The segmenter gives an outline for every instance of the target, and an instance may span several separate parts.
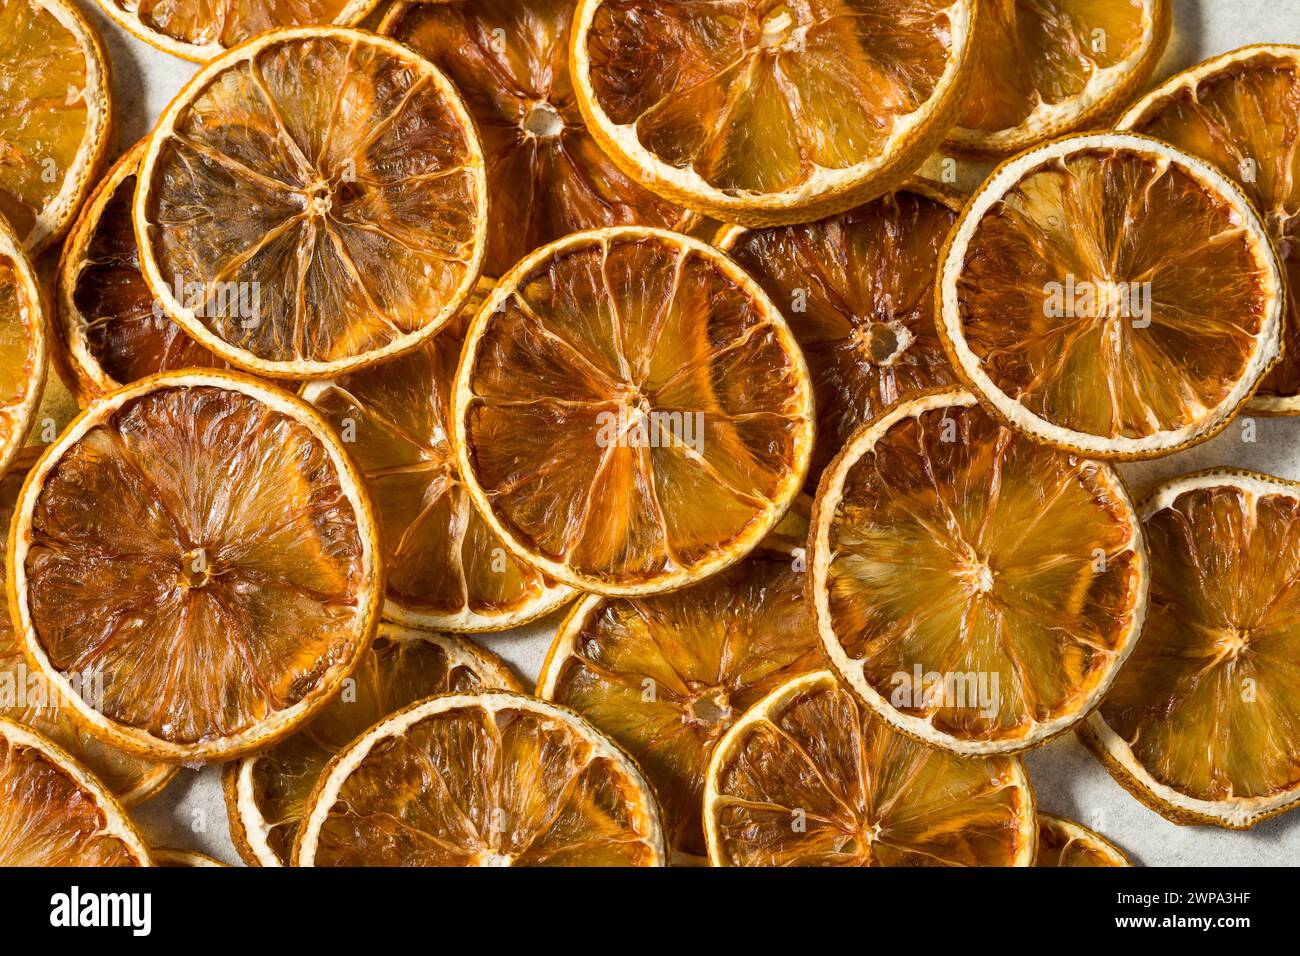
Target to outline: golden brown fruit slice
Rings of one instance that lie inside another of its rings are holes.
[[[1168,41],[1171,25],[1170,0],[982,0],[976,31],[976,53],[971,85],[955,126],[949,133],[945,144],[960,151],[987,154],[1010,154],[1069,131],[1107,126],[1150,77]]]
[[[1300,203],[1300,178],[1294,145],[1300,134],[1300,46],[1258,45],[1243,48],[1206,61],[1171,78],[1132,107],[1119,121],[1119,127],[1154,136],[1212,163],[1237,182],[1260,210],[1283,263],[1289,309],[1284,330],[1285,348],[1281,360],[1265,378],[1247,407],[1251,412],[1300,415],[1300,219],[1295,212]]]
[[[1151,609],[1142,639],[1100,707],[1081,728],[1081,736],[1120,783],[1146,805],[1177,823],[1206,823],[1242,830],[1294,806],[1300,798],[1300,769],[1294,756],[1300,748],[1300,693],[1295,663],[1300,652],[1300,601],[1293,583],[1300,572],[1300,485],[1261,474],[1215,470],[1183,476],[1161,486],[1140,506],[1152,566]]]
[[[710,762],[704,800],[704,817],[710,861],[717,866],[1030,866],[1034,858],[1037,838],[1034,795],[1022,765],[1016,757],[960,758],[929,747],[896,733],[859,704],[829,671],[820,671],[793,678],[752,707],[719,743]]]
[[[294,848],[295,866],[664,866],[664,837],[654,797],[636,765],[615,744],[571,711],[521,694],[494,692],[443,696],[412,705],[369,730],[327,765],[308,803],[308,812]]]
[[[899,399],[936,386],[955,384],[956,378],[935,326],[935,277],[939,253],[962,205],[961,196],[943,188],[918,181],[855,209],[812,223],[749,230],[728,225],[714,241],[755,278],[784,313],[809,365],[816,396],[818,435],[809,476],[812,483],[856,428]]]
[[[123,809],[101,783],[60,748],[30,729],[0,716],[0,867],[58,866],[95,867],[150,866],[148,849]]]
[[[175,767],[146,760],[119,750],[101,742],[76,723],[66,710],[58,690],[39,674],[32,672],[16,639],[7,605],[0,612],[0,715],[35,729],[74,757],[108,787],[122,804],[129,807],[144,801],[167,785],[177,771]],[[18,495],[26,475],[39,454],[36,448],[24,451],[0,480],[0,527],[10,527]],[[0,547],[0,558],[8,549],[8,534]]]
[[[999,424],[965,391],[951,389],[901,403],[859,431],[827,470],[819,487],[809,545],[809,598],[826,651],[839,674],[887,723],[934,746],[969,755],[1020,751],[1042,743],[1083,718],[1101,699],[1141,634],[1147,599],[1147,564],[1137,515],[1113,468],[1037,444]]]
[[[188,868],[224,868],[228,865],[204,854],[185,850],[154,848],[150,852],[154,866],[161,867]]]
[[[307,383],[302,393],[334,427],[361,471],[378,517],[386,567],[385,618],[409,625],[458,632],[486,632],[512,628],[548,613],[574,597],[572,589],[554,582],[515,556],[476,511],[462,481],[450,439],[450,396],[468,319],[459,317],[429,342],[394,361],[328,381]]]
[[[147,143],[142,140],[118,160],[91,194],[70,231],[60,256],[57,296],[56,328],[62,347],[58,355],[77,401],[83,406],[117,388],[151,374],[188,367],[228,367],[226,363],[204,348],[156,305],[156,300],[140,273],[138,249],[131,221],[131,208],[139,163]]]
[[[624,174],[597,144],[587,130],[575,98],[568,67],[568,45],[576,0],[456,0],[443,3],[395,3],[385,16],[381,31],[424,55],[452,78],[476,121],[487,163],[489,191],[492,197],[485,273],[498,278],[533,250],[575,231],[635,223],[680,230],[687,222],[685,210],[661,198]]]
[[[95,0],[104,12],[130,33],[154,47],[195,62],[206,62],[255,35],[274,28],[328,24],[351,26],[357,24],[377,5],[378,0]]]
[[[1280,356],[1284,288],[1279,264],[1266,229],[1242,192],[1217,169],[1164,143],[1130,133],[1094,133],[1054,141],[1002,163],[973,196],[952,233],[940,267],[940,329],[958,373],[1006,423],[1040,440],[1093,457],[1134,459],[1156,456],[1205,440],[1224,427]]]
[[[374,643],[338,696],[308,725],[266,751],[225,765],[222,781],[233,843],[247,864],[262,866],[287,866],[308,799],[325,765],[367,729],[387,716],[423,698],[446,693],[473,693],[488,689],[523,690],[505,663],[467,640],[382,623]]]
[[[702,857],[706,853],[700,812],[707,765],[716,743],[747,708],[789,677],[824,666],[820,645],[803,598],[803,572],[796,555],[761,548],[725,572],[671,594],[616,599],[588,596],[577,604],[560,626],[538,679],[538,695],[576,710],[629,751],[651,781],[664,812],[669,847],[681,853]]]
[[[218,58],[197,73],[163,112],[142,161],[132,212],[143,275],[164,309],[204,346],[233,365],[280,378],[326,377],[395,356],[419,345],[456,314],[473,289],[481,267],[487,226],[484,160],[470,116],[448,78],[426,61],[393,40],[346,28],[316,27],[267,32]]]
[[[1096,832],[1068,819],[1039,813],[1038,850],[1034,865],[1038,867],[1131,867],[1132,863],[1120,849]]]
[[[666,198],[730,222],[759,225],[806,221],[841,211],[883,193],[916,168],[947,131],[959,109],[972,68],[972,0],[756,0],[701,4],[690,0],[581,0],[574,21],[571,60],[577,102],[595,138],[629,175]]]
[[[303,401],[242,374],[210,370],[163,373],[113,393],[85,410],[46,451],[26,478],[11,527],[6,567],[9,602],[18,639],[30,664],[65,695],[74,719],[105,742],[155,759],[191,763],[229,759],[270,745],[323,707],[359,661],[372,638],[383,594],[376,526],[358,474],[326,423]]]
[[[65,231],[91,186],[109,138],[111,115],[107,60],[98,37],[74,4],[65,0],[11,0],[0,6],[0,216],[7,220],[25,247],[36,253],[53,243]]]
[[[30,261],[4,218],[0,215],[0,474],[7,469],[21,450],[31,428],[41,401],[47,373],[46,323],[41,286]]]
[[[627,595],[672,589],[707,576],[743,558],[781,518],[803,482],[813,441],[812,388],[802,356],[779,311],[752,278],[713,247],[679,234],[642,227],[619,227],[572,235],[534,252],[498,284],[471,324],[457,376],[452,415],[460,473],[490,527],[522,558],[556,579],[596,594]]]

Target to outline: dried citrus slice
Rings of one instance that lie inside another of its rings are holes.
[[[223,359],[248,370],[285,378],[327,377],[400,354],[420,344],[456,314],[476,283],[483,256],[487,223],[484,161],[471,118],[449,80],[427,61],[393,40],[347,28],[309,27],[265,33],[214,60],[195,75],[161,115],[141,164],[133,211],[142,272],[161,304],[196,340]]]
[[[373,645],[339,695],[305,727],[266,751],[225,765],[222,780],[232,839],[242,858],[251,865],[282,866],[288,863],[307,800],[326,764],[364,731],[388,715],[422,698],[449,693],[472,693],[487,689],[523,690],[503,661],[467,640],[382,623]]]
[[[1151,610],[1142,639],[1100,707],[1081,729],[1081,736],[1121,784],[1145,804],[1177,823],[1208,823],[1243,830],[1300,802],[1300,770],[1294,757],[1300,746],[1300,709],[1295,662],[1300,649],[1300,606],[1293,583],[1300,570],[1300,484],[1250,472],[1217,471],[1183,476],[1158,487],[1140,508],[1151,559]]]
[[[827,670],[792,678],[749,709],[717,745],[709,766],[704,799],[704,818],[710,861],[716,866],[853,866],[1032,865],[1038,832],[1033,791],[1017,757],[962,758],[925,746],[890,729],[856,701]]]
[[[15,637],[6,605],[0,612],[0,715],[33,728],[68,752],[108,787],[122,804],[129,807],[139,803],[161,790],[176,773],[177,768],[128,754],[101,742],[78,725],[65,710],[59,691],[39,675],[32,673]],[[28,471],[37,458],[37,448],[25,450],[0,480],[0,527],[9,528],[20,489]],[[0,546],[0,558],[8,547],[7,534]],[[0,581],[5,572],[0,568]]]
[[[730,222],[754,225],[800,222],[842,211],[888,190],[920,164],[946,132],[959,110],[972,67],[972,0],[744,0],[703,4],[690,0],[581,0],[574,20],[571,65],[578,104],[594,136],[629,175],[670,200]]]
[[[762,548],[728,570],[670,594],[614,599],[591,595],[576,604],[559,629],[539,675],[538,695],[574,709],[628,750],[647,775],[663,808],[669,847],[684,854],[705,855],[700,810],[707,762],[718,740],[748,707],[791,676],[824,666],[821,649],[804,604],[802,567],[790,553]]]
[[[967,391],[949,389],[901,403],[857,433],[826,471],[818,491],[809,548],[811,603],[826,651],[839,674],[888,724],[928,743],[962,754],[1008,753],[1032,747],[1069,728],[1095,707],[1138,640],[1147,604],[1147,566],[1137,514],[1113,468],[1038,444],[995,422]]]
[[[34,252],[45,249],[62,235],[87,193],[108,142],[111,116],[107,60],[98,37],[75,5],[65,0],[13,0],[0,7],[0,215],[7,220],[26,248]]]
[[[901,189],[844,213],[812,223],[749,230],[727,225],[714,241],[753,276],[782,310],[806,358],[815,389],[818,433],[810,475],[814,480],[855,429],[900,398],[957,381],[934,324],[934,294],[938,255],[963,203],[957,193],[916,180]]]
[[[739,560],[778,522],[803,483],[813,440],[812,390],[802,356],[780,313],[753,279],[713,247],[683,235],[642,227],[618,227],[575,234],[532,253],[497,285],[471,324],[457,376],[452,414],[460,473],[488,524],[521,558],[558,580],[594,593],[626,595],[666,590],[698,580]]]
[[[976,54],[970,89],[946,144],[961,151],[982,154],[1008,154],[1076,129],[1103,127],[1116,116],[1150,77],[1167,44],[1171,28],[1170,0],[1054,0],[1049,4],[1032,0],[984,0],[976,26]]]
[[[373,635],[382,593],[376,528],[359,476],[325,422],[301,400],[239,373],[192,370],[158,375],[128,386],[91,405],[51,444],[26,478],[10,530],[5,574],[15,629],[29,663],[66,696],[72,717],[106,743],[156,759],[190,763],[229,759],[270,745],[321,709],[361,658]]]
[[[160,867],[187,868],[225,868],[227,865],[207,855],[192,851],[173,849],[164,849],[154,848],[150,852],[154,866]]]
[[[105,787],[71,757],[40,734],[0,716],[0,867],[56,866],[122,867],[150,865],[148,849],[125,812]]]
[[[637,766],[611,741],[569,710],[518,693],[495,692],[444,696],[411,705],[369,730],[324,768],[293,850],[295,866],[661,866],[667,857],[658,808]]]
[[[603,152],[586,128],[576,102],[568,68],[569,35],[576,0],[472,0],[441,3],[395,3],[386,14],[381,30],[427,57],[455,82],[477,124],[487,162],[489,191],[492,197],[485,272],[500,277],[532,250],[575,231],[630,223],[681,229],[687,222],[685,210],[659,197],[623,173]]]
[[[378,4],[378,0],[210,0],[95,0],[105,13],[131,34],[157,48],[194,62],[206,62],[255,35],[276,28],[328,24],[352,26],[358,23]]]
[[[123,385],[154,373],[188,367],[223,367],[227,365],[188,335],[181,326],[155,306],[156,300],[140,273],[138,249],[131,221],[131,207],[139,164],[147,142],[141,141],[121,157],[95,188],[70,231],[61,254],[58,272],[56,326],[62,347],[58,354],[75,397],[83,405]]]
[[[0,215],[0,473],[7,469],[24,444],[40,406],[47,373],[46,325],[41,287],[30,261],[12,231]]]
[[[1279,263],[1265,228],[1243,193],[1217,169],[1164,143],[1130,133],[1096,133],[1063,138],[1024,153],[1000,165],[973,196],[951,236],[940,266],[939,326],[957,371],[1004,421],[1038,439],[1094,457],[1141,459],[1200,442],[1221,430],[1280,356],[1284,289]]]
[[[1038,850],[1034,865],[1040,867],[1132,867],[1131,862],[1119,848],[1096,832],[1068,819],[1039,813]]]
[[[1132,107],[1119,121],[1119,127],[1154,136],[1212,163],[1237,182],[1260,210],[1283,263],[1288,287],[1288,316],[1284,327],[1285,348],[1281,360],[1265,378],[1247,407],[1254,413],[1300,414],[1300,219],[1294,212],[1300,202],[1300,180],[1294,173],[1294,144],[1300,133],[1300,47],[1277,45],[1249,46],[1209,60],[1171,78]]]
[[[363,475],[378,517],[385,558],[387,593],[384,617],[413,626],[461,632],[497,631],[541,617],[572,598],[574,592],[521,561],[502,543],[475,509],[460,477],[450,441],[449,400],[466,322],[459,318],[418,349],[373,369],[364,369],[334,380],[308,383],[302,393],[336,429]]]

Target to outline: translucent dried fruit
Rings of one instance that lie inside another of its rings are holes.
[[[1007,161],[994,172],[967,205],[953,233],[940,269],[940,329],[958,372],[1005,421],[1043,441],[1095,457],[1138,458],[1155,456],[1202,441],[1222,429],[1280,356],[1284,289],[1280,267],[1265,227],[1242,192],[1213,167],[1160,141],[1127,133],[1093,133],[1057,140]]]
[[[1034,858],[1038,832],[1033,793],[1020,760],[1011,757],[959,758],[898,734],[863,708],[829,671],[820,671],[794,678],[752,707],[719,743],[709,767],[703,809],[710,860],[717,866],[1029,866]]]
[[[426,60],[387,38],[344,28],[315,27],[272,31],[221,56],[198,72],[162,114],[142,160],[133,213],[144,277],[162,305],[199,342],[234,366],[282,378],[325,378],[395,356],[424,342],[459,311],[478,279],[486,240],[485,166],[472,120],[449,80]]]
[[[736,566],[699,583],[668,594],[618,599],[589,596],[577,604],[560,626],[538,680],[538,695],[574,709],[628,750],[646,773],[663,808],[669,846],[683,853],[702,857],[706,853],[700,813],[707,764],[717,742],[747,708],[790,677],[823,666],[820,645],[803,599],[803,574],[791,552],[760,549]]]
[[[1300,602],[1293,583],[1300,570],[1300,484],[1248,472],[1214,471],[1183,476],[1158,487],[1140,508],[1152,565],[1151,608],[1142,639],[1098,710],[1081,729],[1081,736],[1121,784],[1155,811],[1178,823],[1207,823],[1240,830],[1293,807],[1300,798],[1300,772],[1294,755],[1300,750],[1300,694],[1294,664],[1300,649]]]
[[[31,264],[14,234],[0,215],[0,473],[6,470],[18,454],[28,435],[40,404],[46,377],[47,348],[44,311],[40,284]]]
[[[661,866],[665,861],[664,839],[655,800],[635,764],[617,746],[572,712],[523,695],[499,692],[438,697],[409,707],[371,729],[327,766],[311,799],[293,852],[296,866]]]
[[[66,0],[12,0],[0,7],[0,212],[27,249],[37,252],[54,243],[68,226],[89,189],[105,149],[111,122],[107,61],[97,35],[74,5]]]
[[[65,694],[73,717],[96,736],[125,750],[172,762],[223,760],[265,747],[290,732],[327,703],[372,640],[382,592],[375,526],[359,477],[329,428],[304,402],[244,375],[214,370],[169,373],[129,386],[90,406],[49,448],[33,468],[16,506],[5,570],[17,636],[30,663]]]
[[[955,384],[956,378],[935,326],[935,275],[940,251],[963,201],[954,193],[919,181],[850,211],[812,223],[749,230],[725,226],[715,242],[750,273],[781,308],[808,363],[815,390],[819,432],[809,479],[813,482],[855,429],[898,400],[935,386]]]
[[[714,248],[682,235],[641,227],[622,227],[575,234],[535,252],[498,284],[471,324],[458,372],[452,412],[460,471],[480,512],[517,555],[558,580],[587,591],[615,595],[667,590],[702,578],[740,560],[779,521],[804,480],[813,438],[812,390],[801,354],[777,308],[747,274]]]
[[[0,867],[63,866],[121,867],[150,865],[148,850],[123,809],[103,785],[57,746],[28,728],[0,716]]]
[[[594,136],[627,173],[664,197],[730,222],[757,225],[806,221],[846,209],[887,190],[919,165],[955,119],[972,67],[972,3],[965,0],[742,0],[705,4],[688,0],[581,0],[574,18],[572,65],[577,101]]]
[[[1034,865],[1038,867],[1128,867],[1132,864],[1121,850],[1099,834],[1071,820],[1039,813],[1038,850]]]
[[[1261,212],[1281,258],[1288,289],[1288,313],[1284,330],[1285,348],[1280,361],[1264,379],[1248,407],[1258,413],[1300,414],[1300,219],[1293,213],[1300,201],[1300,178],[1296,174],[1295,143],[1300,131],[1300,47],[1259,44],[1210,59],[1170,79],[1139,101],[1120,119],[1119,127],[1154,136],[1212,163],[1237,182]]]
[[[523,690],[503,661],[466,640],[382,623],[371,650],[365,655],[347,686],[308,725],[266,751],[225,765],[222,781],[233,840],[243,859],[251,865],[287,866],[308,799],[327,763],[371,726],[395,712],[423,698],[446,693],[471,693],[488,689]]]
[[[810,592],[824,646],[839,674],[887,723],[930,744],[964,754],[1015,752],[1041,743],[1076,723],[1098,703],[1138,641],[1147,603],[1147,567],[1137,517],[1119,477],[1110,467],[1037,444],[996,422],[965,391],[936,392],[899,405],[858,432],[828,469],[819,488],[810,541]]]
[[[568,67],[569,32],[577,0],[456,0],[442,3],[393,3],[380,30],[427,57],[454,81],[476,121],[487,161],[489,190],[492,197],[485,274],[498,278],[534,249],[578,230],[635,223],[676,229],[686,225],[686,211],[662,199],[622,172],[597,144],[587,130],[575,98]]]

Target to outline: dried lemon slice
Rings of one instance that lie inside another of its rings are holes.
[[[704,581],[670,594],[616,599],[589,596],[577,603],[560,626],[538,680],[538,695],[574,709],[628,750],[649,777],[663,810],[670,849],[699,857],[706,854],[700,812],[707,763],[716,743],[747,708],[789,677],[823,666],[822,652],[803,599],[804,576],[798,555],[764,546],[739,564]]]
[[[41,401],[47,374],[46,324],[41,287],[32,265],[13,232],[0,215],[0,473],[7,469],[21,450],[31,428]]]
[[[1050,4],[1033,0],[983,0],[976,28],[976,53],[971,85],[955,127],[949,133],[945,144],[962,151],[984,154],[1008,154],[1076,129],[1105,127],[1147,81],[1165,49],[1171,29],[1170,0],[1055,0]]]
[[[30,729],[0,716],[0,867],[54,866],[116,867],[150,865],[149,851],[123,809],[103,785],[60,748]]]
[[[427,61],[390,39],[347,28],[315,27],[267,32],[214,60],[192,78],[162,114],[141,163],[133,213],[142,273],[164,309],[209,351],[246,370],[284,378],[324,378],[393,357],[424,342],[457,313],[477,281],[485,246],[487,217],[484,161],[471,118],[449,80]]]
[[[1300,568],[1300,485],[1261,474],[1232,471],[1213,471],[1182,476],[1158,487],[1140,508],[1151,558],[1151,609],[1142,639],[1099,708],[1081,728],[1080,735],[1120,784],[1153,809],[1177,823],[1206,823],[1242,830],[1293,807],[1300,798],[1300,772],[1294,756],[1300,746],[1300,705],[1294,661],[1300,651],[1300,605],[1293,585]]]
[[[1060,139],[1005,161],[973,196],[951,236],[940,267],[940,329],[958,372],[1006,423],[1043,441],[1093,457],[1138,458],[1157,456],[1204,440],[1223,428],[1277,360],[1282,350],[1283,279],[1267,230],[1241,190],[1211,165],[1157,140],[1129,133],[1095,133]]]
[[[0,7],[0,212],[28,250],[39,252],[61,237],[90,188],[109,139],[111,115],[107,60],[98,37],[77,8],[66,0],[13,0]]]
[[[1040,867],[1132,867],[1132,863],[1120,849],[1099,834],[1073,821],[1060,817],[1039,813],[1038,850],[1034,865]]]
[[[680,229],[688,223],[685,210],[655,195],[619,170],[588,132],[577,105],[568,69],[568,45],[576,0],[459,0],[439,3],[393,3],[380,29],[428,58],[454,81],[477,123],[487,161],[489,191],[492,197],[485,273],[498,278],[531,251],[574,231],[634,223]]]
[[[659,866],[665,864],[664,838],[654,797],[636,765],[613,743],[569,710],[519,694],[497,692],[443,696],[412,705],[370,729],[326,767],[308,804],[308,812],[294,848],[294,864],[306,866]]]
[[[503,661],[466,640],[382,623],[372,647],[338,696],[308,725],[266,751],[225,765],[222,780],[232,839],[242,858],[251,865],[282,866],[288,863],[307,801],[325,765],[364,731],[388,715],[422,698],[449,693],[470,693],[490,689],[523,690]]]
[[[594,136],[629,175],[670,200],[730,222],[760,225],[806,221],[846,209],[886,191],[916,168],[947,131],[959,109],[972,68],[972,0],[739,0],[727,3],[700,3],[689,0],[581,0],[574,18],[571,65],[578,104]]]
[[[301,400],[242,374],[211,370],[166,373],[126,387],[91,405],[51,444],[26,478],[11,526],[5,574],[15,630],[29,663],[66,697],[72,718],[107,743],[154,759],[190,763],[228,759],[270,745],[321,709],[360,660],[373,635],[383,592],[376,529],[358,474],[326,423]]]
[[[173,849],[164,849],[154,848],[150,852],[154,866],[161,867],[186,868],[225,868],[227,865],[207,855],[192,851]]]
[[[908,735],[963,755],[1016,752],[1039,744],[1081,720],[1099,702],[1139,639],[1147,601],[1147,567],[1137,515],[1113,468],[1037,444],[995,422],[966,391],[950,389],[901,403],[859,431],[826,471],[818,491],[810,540],[810,593],[822,641],[837,671],[882,719]]]
[[[679,234],[634,225],[575,234],[534,252],[499,282],[471,324],[457,374],[452,413],[459,470],[482,516],[517,555],[555,579],[594,593],[628,595],[672,589],[701,579],[741,559],[780,520],[805,479],[813,436],[812,391],[804,361],[778,309],[747,274],[713,247]]]
[[[1300,46],[1260,45],[1245,47],[1204,62],[1171,78],[1134,105],[1119,121],[1119,127],[1151,135],[1210,162],[1235,180],[1260,210],[1283,263],[1289,309],[1284,330],[1285,348],[1280,362],[1266,376],[1248,405],[1250,412],[1300,415],[1300,222],[1293,213],[1300,201],[1300,181],[1293,173],[1294,145],[1300,129],[1293,104],[1300,100]]]
[[[898,734],[861,707],[828,671],[819,671],[791,679],[748,710],[717,746],[710,764],[704,801],[704,817],[710,860],[718,866],[1008,866],[1030,866],[1034,859],[1038,829],[1033,791],[1018,758],[961,759]]]
[[[897,400],[936,386],[955,384],[957,380],[934,323],[936,269],[939,253],[961,207],[962,198],[948,189],[917,180],[894,192],[842,214],[811,223],[755,229],[725,226],[713,241],[756,279],[782,311],[809,365],[816,397],[818,436],[809,478],[813,482],[854,430]]]

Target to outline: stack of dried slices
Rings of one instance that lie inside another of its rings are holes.
[[[462,0],[377,6],[372,0],[97,2],[121,27],[199,66],[143,139],[108,167],[110,65],[74,0],[6,0],[0,12],[0,483],[8,606],[0,646],[0,864],[186,865],[212,862],[146,846],[128,812],[187,767],[220,762],[234,845],[249,864],[276,865],[1129,865],[1124,853],[1080,823],[1040,814],[1019,754],[1073,730],[1133,795],[1172,820],[1244,829],[1300,800],[1300,485],[1231,470],[1185,475],[1134,498],[1113,463],[1178,453],[1246,416],[1300,414],[1300,317],[1287,306],[1295,253],[1300,48],[1258,45],[1205,63],[1144,94],[1170,32],[1169,0]],[[554,637],[532,694],[491,650],[493,634],[545,618]],[[81,408],[62,430],[40,410],[48,359]],[[940,180],[983,159],[1001,160],[969,197]],[[48,290],[30,259],[64,239]]]

